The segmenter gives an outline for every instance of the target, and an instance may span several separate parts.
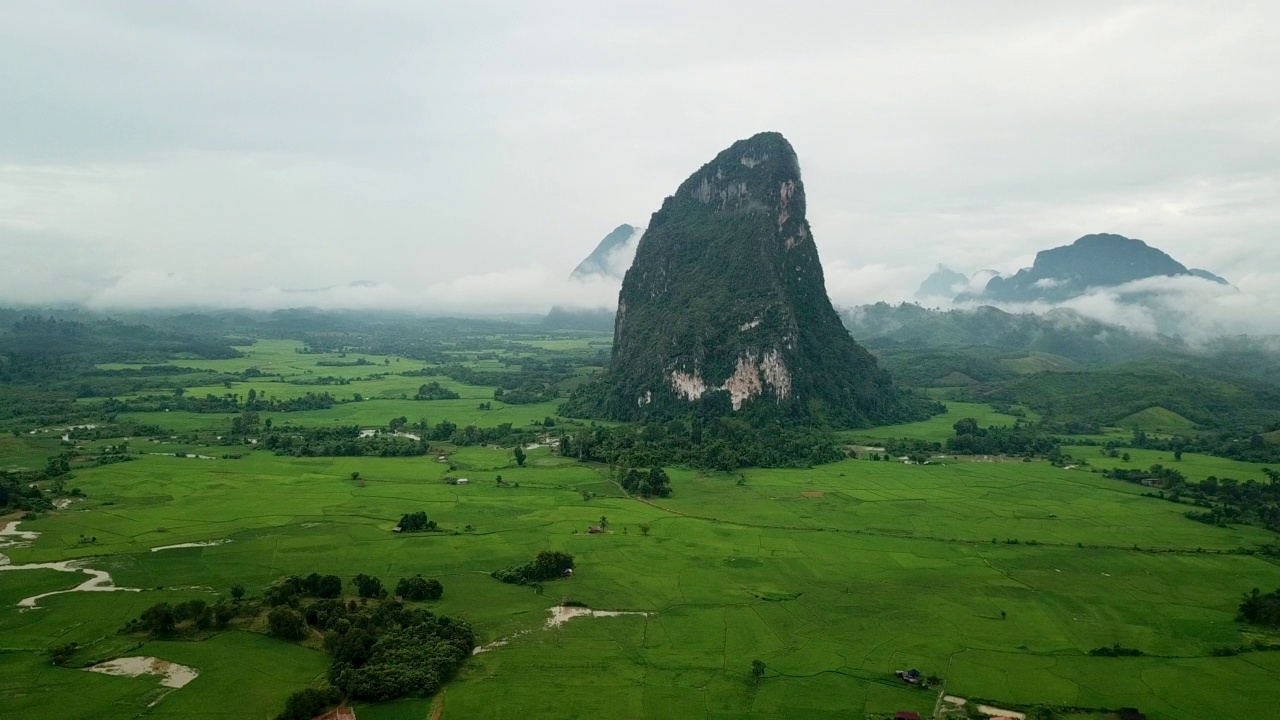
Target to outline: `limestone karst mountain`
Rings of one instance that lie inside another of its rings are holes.
[[[622,224],[605,236],[591,253],[571,273],[570,278],[581,279],[594,276],[621,278],[631,260],[630,254],[639,235],[644,230],[628,224]]]
[[[969,281],[969,276],[953,270],[940,263],[934,272],[923,281],[915,293],[916,298],[952,298],[964,290]]]
[[[1117,287],[1134,281],[1158,277],[1194,276],[1225,285],[1225,280],[1204,270],[1191,270],[1162,251],[1139,240],[1106,233],[1083,236],[1070,245],[1045,250],[1038,253],[1032,267],[1022,269],[1013,276],[992,278],[982,293],[972,296],[961,295],[957,300],[975,300],[1012,303],[1031,302],[1055,303],[1084,294],[1091,289]]]
[[[803,421],[852,426],[895,421],[921,414],[923,404],[897,390],[871,354],[856,344],[843,326],[826,293],[823,272],[806,215],[806,199],[797,158],[786,138],[769,131],[733,144],[683,182],[653,215],[622,285],[616,317],[614,353],[602,379],[588,392],[580,393],[569,406],[587,414],[623,420],[680,416],[733,414],[750,419]]]

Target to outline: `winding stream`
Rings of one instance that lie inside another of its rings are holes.
[[[36,609],[41,599],[55,595],[73,592],[113,592],[117,591],[140,592],[138,588],[117,587],[108,572],[84,567],[79,560],[73,560],[45,563],[32,563],[14,566],[6,555],[0,554],[0,571],[37,570],[51,570],[59,572],[76,572],[88,574],[90,578],[71,589],[49,592],[22,599],[17,603],[18,607],[25,609]],[[38,532],[23,531],[16,529],[20,521],[12,521],[0,530],[0,548],[9,547],[25,547],[39,536]],[[9,537],[16,537],[20,539],[12,541],[5,540]]]

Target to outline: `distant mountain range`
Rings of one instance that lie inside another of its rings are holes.
[[[597,276],[621,279],[630,264],[639,236],[643,233],[643,229],[627,224],[622,224],[605,236],[591,253],[569,274],[572,279],[583,279],[593,276]]]
[[[1007,277],[998,275],[992,277],[981,291],[969,291],[970,280],[961,274],[941,266],[923,282],[917,295],[921,297],[946,297],[949,289],[966,286],[954,295],[956,302],[1033,303],[1059,303],[1100,288],[1113,288],[1144,279],[1163,277],[1194,277],[1227,286],[1226,280],[1206,270],[1188,268],[1162,251],[1139,240],[1113,234],[1092,234],[1081,237],[1072,244],[1038,252],[1032,266]]]

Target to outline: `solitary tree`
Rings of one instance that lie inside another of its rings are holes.
[[[359,481],[361,474],[357,471],[353,471],[350,475],[352,481]]]
[[[514,457],[518,466],[523,467],[526,459],[526,455],[523,449],[520,445],[517,445],[514,450]]]
[[[761,681],[764,675],[766,667],[764,663],[758,659],[754,659],[751,664],[751,674],[753,679],[757,684]]]
[[[245,589],[243,585],[237,583],[231,587],[230,592],[233,599],[237,601],[241,600],[245,594]]]
[[[649,535],[651,528],[650,524],[643,523],[638,526],[643,536],[647,536]]]

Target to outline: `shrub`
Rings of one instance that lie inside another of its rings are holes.
[[[340,692],[332,688],[319,689],[315,688],[307,688],[290,695],[286,702],[284,710],[276,716],[275,720],[309,720],[321,714],[331,707],[341,702],[342,697]]]

